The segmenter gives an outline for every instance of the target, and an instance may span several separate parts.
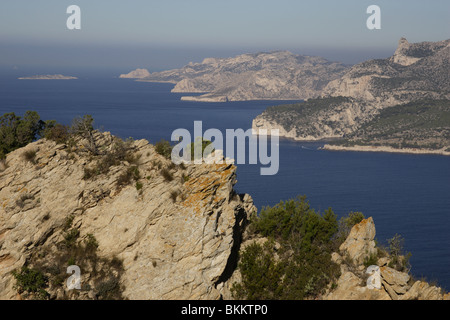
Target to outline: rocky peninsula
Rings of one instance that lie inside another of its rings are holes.
[[[253,129],[279,129],[280,135],[297,140],[317,140],[338,139],[342,141],[330,143],[337,146],[333,149],[365,150],[370,146],[372,150],[392,150],[396,149],[406,152],[410,151],[422,153],[430,150],[446,155],[450,150],[450,82],[449,78],[450,40],[435,42],[410,43],[402,37],[393,56],[389,58],[370,60],[353,66],[340,78],[330,81],[323,90],[320,98],[312,99],[299,104],[270,107],[253,120]]]
[[[190,63],[182,68],[160,72],[156,72],[144,77],[139,76],[139,81],[175,83],[172,92],[181,93],[201,93],[201,95],[183,97],[182,100],[209,102],[243,101],[252,100],[300,100],[320,96],[322,89],[332,80],[338,79],[349,68],[341,63],[329,61],[320,57],[299,55],[286,51],[278,51],[274,52],[265,52],[253,54],[245,54],[229,58],[206,58],[200,63]]]

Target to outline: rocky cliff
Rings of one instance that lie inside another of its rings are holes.
[[[152,73],[139,81],[164,82],[170,82],[176,84],[172,91],[180,93],[204,93],[201,95],[183,97],[183,100],[213,102],[256,100],[293,100],[306,99],[319,96],[324,87],[332,80],[339,78],[347,68],[345,65],[318,57],[298,55],[285,51],[277,52],[250,54],[245,54],[230,58],[208,58],[199,63],[191,63],[180,69]]]
[[[93,136],[100,154],[93,155],[87,148],[89,142],[80,138],[61,144],[43,139],[8,154],[5,161],[0,162],[0,299],[221,299],[232,299],[231,288],[236,281],[240,281],[238,262],[239,253],[255,241],[264,243],[267,239],[254,237],[245,231],[251,216],[257,211],[250,196],[236,194],[233,189],[236,178],[236,167],[232,165],[174,165],[145,140],[123,142],[108,133],[95,132]],[[395,270],[389,258],[382,255],[374,243],[375,227],[373,220],[369,218],[354,226],[346,239],[331,259],[340,266],[341,275],[334,286],[330,286],[321,299],[448,299],[449,295],[425,282],[413,280],[409,274]],[[381,271],[381,289],[367,288],[366,260],[377,255],[376,264]],[[74,265],[80,267],[81,275],[80,289],[69,290],[66,281],[69,276],[67,268]]]
[[[127,155],[120,160],[112,162],[108,156],[118,144],[118,140],[109,134],[96,132],[95,139],[103,156],[92,156],[82,141],[60,144],[43,139],[10,153],[0,167],[0,299],[20,299],[40,297],[82,299],[113,298],[142,299],[219,299],[223,293],[223,282],[227,280],[239,246],[241,234],[250,213],[255,210],[250,196],[236,194],[233,189],[236,178],[236,169],[234,165],[175,166],[167,159],[155,152],[154,147],[144,140],[129,142]],[[81,269],[81,290],[68,291],[65,282],[69,275],[65,273],[68,265],[78,265]],[[30,279],[43,279],[38,290],[29,284]]]
[[[399,271],[392,267],[392,261],[380,253],[374,241],[376,232],[374,222],[371,217],[362,221],[351,229],[350,233],[345,241],[340,247],[338,252],[333,253],[332,260],[340,265],[341,274],[334,289],[330,287],[327,293],[322,298],[326,300],[444,300],[450,300],[450,294],[445,292],[442,288],[431,285],[424,281],[416,280],[407,272]],[[364,265],[364,261],[368,261],[369,257],[376,257],[372,263],[372,267]],[[378,281],[378,285],[374,285]]]
[[[425,42],[410,44],[405,38],[401,38],[393,56],[389,58],[371,60],[355,65],[340,78],[332,81],[324,88],[322,96],[345,96],[369,102],[377,109],[422,99],[450,99],[450,80],[448,76],[450,72],[450,39],[438,42]]]
[[[374,119],[383,109],[418,101],[448,100],[450,96],[450,79],[448,75],[450,71],[450,40],[410,44],[406,39],[402,38],[397,49],[391,58],[370,60],[351,67],[343,76],[328,83],[321,93],[321,98],[295,105],[269,108],[253,120],[253,129],[278,129],[282,135],[299,140],[316,140],[334,138],[342,138],[351,135],[356,139],[361,136],[359,129]],[[421,140],[428,141],[424,144],[435,144],[428,137],[433,135],[426,132],[427,139],[422,139],[425,132],[421,132],[416,135],[405,129],[398,134],[402,137],[396,143],[405,141],[412,145]],[[412,120],[407,118],[408,123],[420,123],[424,120],[418,112],[418,117]],[[435,128],[433,124],[427,123],[428,128],[432,127],[433,131],[442,131],[442,123]],[[438,147],[442,148],[448,145],[448,140],[438,142]],[[448,128],[448,120],[443,126]],[[409,116],[411,112],[402,115]],[[442,119],[447,119],[446,114]]]

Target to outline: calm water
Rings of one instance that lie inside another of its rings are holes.
[[[375,221],[378,241],[382,244],[397,233],[404,237],[406,250],[412,252],[413,275],[436,281],[450,291],[450,232],[450,158],[445,156],[318,151],[319,143],[303,143],[280,140],[280,170],[276,176],[259,176],[260,165],[238,165],[237,191],[251,194],[258,208],[300,195],[306,195],[312,207],[322,211],[331,206],[339,217],[351,211],[362,211],[366,217],[372,216]],[[37,110],[43,119],[55,119],[68,125],[74,117],[92,113],[97,125],[123,138],[132,137],[136,139],[144,138],[153,143],[163,138],[169,140],[173,130],[179,128],[193,129],[193,121],[203,120],[203,131],[209,128],[228,129],[250,129],[252,119],[267,107],[279,103],[271,101],[234,102],[226,103],[207,103],[183,102],[179,100],[181,94],[169,93],[173,85],[135,82],[129,80],[81,77],[72,81],[21,81],[4,75],[0,80],[0,114],[12,111],[21,115],[27,110]]]

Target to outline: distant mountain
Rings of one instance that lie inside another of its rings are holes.
[[[296,55],[286,51],[265,53],[245,54],[230,58],[208,58],[199,63],[190,63],[183,68],[153,73],[139,81],[162,82],[168,82],[176,84],[172,91],[179,93],[204,93],[203,95],[192,97],[183,97],[184,100],[207,101],[234,101],[257,100],[299,100],[318,97],[329,82],[342,76],[348,67],[338,62],[331,62],[323,58],[310,56]]]
[[[279,129],[281,135],[298,140],[317,140],[335,138],[344,138],[352,145],[360,145],[394,146],[401,148],[408,146],[432,149],[450,148],[450,124],[448,100],[450,100],[450,40],[410,44],[406,39],[402,38],[392,58],[371,60],[353,66],[340,78],[330,81],[323,90],[320,98],[293,105],[271,107],[253,120],[253,129]],[[386,108],[396,107],[388,112]],[[409,103],[408,107],[401,107]]]
[[[323,91],[322,96],[344,96],[359,99],[376,104],[380,108],[425,98],[437,99],[444,98],[450,98],[450,40],[435,42],[426,42],[410,44],[405,38],[401,38],[397,49],[391,58],[371,60],[355,65],[346,72],[344,76],[329,83]]]

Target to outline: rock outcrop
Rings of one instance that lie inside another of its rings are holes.
[[[349,235],[339,249],[339,253],[335,252],[332,256],[333,261],[341,266],[341,274],[334,287],[329,289],[328,291],[322,298],[326,300],[443,300],[450,300],[450,294],[444,292],[441,288],[431,285],[426,282],[413,280],[411,276],[407,272],[399,271],[390,266],[390,261],[389,257],[384,257],[380,255],[374,241],[376,231],[373,219],[370,217],[355,225],[351,230]],[[367,264],[368,259],[376,257],[378,256],[376,264],[372,266],[371,270],[377,270],[368,275],[366,271],[370,268]],[[372,282],[370,276],[379,277],[379,288],[367,284]]]
[[[339,248],[342,253],[350,258],[354,262],[359,265],[363,264],[365,259],[366,259],[372,255],[376,255],[377,251],[374,240],[376,232],[375,231],[375,226],[372,217],[364,220],[352,228],[350,233],[347,238],[344,242]]]
[[[122,74],[118,77],[120,78],[137,79],[147,78],[146,77],[150,76],[150,72],[146,69],[139,69],[139,68],[135,70],[130,72],[127,74]]]
[[[94,156],[86,149],[86,142],[81,139],[60,144],[43,139],[10,153],[0,167],[0,299],[30,299],[46,293],[49,299],[95,299],[112,297],[127,299],[232,299],[231,290],[233,283],[240,280],[238,265],[239,252],[254,241],[264,243],[265,238],[253,238],[245,230],[251,216],[257,212],[250,195],[237,195],[233,189],[236,178],[236,168],[233,164],[213,165],[176,165],[156,152],[154,147],[145,140],[127,142],[128,154],[120,153],[120,161],[111,161],[112,154],[120,145],[119,140],[108,133],[95,132],[93,136],[101,155]],[[371,217],[353,227],[338,251],[332,254],[332,260],[340,266],[341,276],[322,298],[327,299],[382,299],[386,300],[429,299],[437,300],[450,298],[440,288],[421,281],[414,281],[408,273],[394,269],[389,257],[381,256],[375,245],[375,225]],[[66,272],[68,265],[81,265],[81,290],[69,290],[65,281],[69,276]],[[30,282],[37,279],[36,271],[48,280],[40,291],[19,290],[20,284],[16,276],[21,269],[29,272],[22,275],[22,281],[31,289]],[[373,260],[376,255],[378,259],[372,270],[379,273],[379,289],[367,285],[366,263]]]
[[[129,299],[219,299],[223,293],[223,284],[231,274],[239,247],[241,235],[249,214],[255,210],[250,196],[236,194],[233,189],[236,178],[236,167],[232,165],[198,165],[174,166],[171,161],[156,153],[154,147],[144,140],[131,142],[132,156],[111,166],[107,174],[100,172],[89,178],[85,175],[94,162],[81,142],[73,146],[63,145],[43,139],[8,154],[0,174],[0,299],[27,298],[23,295],[18,295],[11,272],[25,266],[32,268],[38,265],[44,274],[51,278],[52,274],[65,274],[67,266],[80,262],[68,256],[58,264],[61,249],[74,244],[73,238],[78,237],[79,243],[94,243],[98,246],[96,259],[85,264],[88,270],[82,270],[82,289],[77,298],[89,299],[98,297],[98,292],[109,286],[96,283],[96,274],[105,270],[109,261],[120,261],[123,269],[119,278],[117,270],[112,271],[122,290],[122,297]],[[72,297],[61,279],[52,278],[47,289],[51,298]],[[112,150],[115,139],[108,133],[96,133],[99,150]],[[136,181],[126,184],[119,182],[131,172]],[[35,158],[26,160],[23,152],[32,150]],[[101,261],[102,268],[89,267],[97,261]]]

